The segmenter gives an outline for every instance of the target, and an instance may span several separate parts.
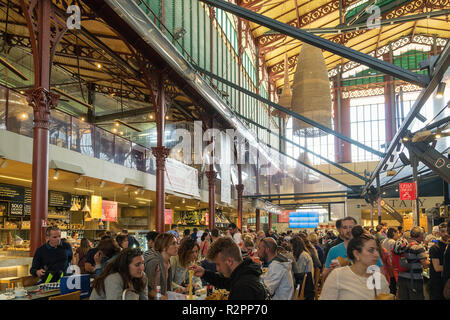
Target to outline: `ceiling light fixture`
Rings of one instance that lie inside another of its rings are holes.
[[[79,119],[83,122],[86,120],[84,119],[86,118],[82,117]]]
[[[82,181],[83,177],[81,175],[74,181],[78,184]]]
[[[57,180],[59,177],[59,171],[57,170],[55,170],[55,175],[54,173],[53,179]]]
[[[74,190],[82,191],[94,193],[94,190],[87,189],[81,188],[74,188]]]
[[[106,182],[105,181],[101,181],[100,186],[100,188],[103,188],[105,186]]]
[[[32,180],[19,178],[8,176],[0,175],[0,178],[3,178],[13,180],[21,181],[26,182],[30,182],[31,184]]]
[[[113,128],[112,131],[113,133],[117,133],[118,130],[115,128]]]
[[[101,69],[102,68],[102,64],[98,63],[96,64],[98,65],[96,65],[98,69]]]
[[[126,185],[123,190],[125,192],[127,192],[129,188],[129,187],[130,186]]]
[[[29,117],[28,113],[24,112],[21,112],[19,115],[20,120],[28,120]]]
[[[150,202],[153,200],[149,199],[148,199],[136,197],[135,199],[137,200]]]
[[[2,163],[0,167],[0,168],[4,169],[6,167],[7,163],[7,159],[5,158]]]

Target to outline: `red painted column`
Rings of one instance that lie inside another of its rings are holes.
[[[209,187],[209,229],[211,230],[215,228],[215,183],[217,175],[213,168],[213,165],[210,165],[210,170],[205,172],[206,175],[208,179]]]
[[[272,228],[272,213],[268,212],[268,230],[271,230]]]
[[[51,46],[50,18],[51,14],[51,0],[41,0],[38,4],[38,50],[33,50],[35,65],[35,78],[34,89],[26,91],[27,97],[27,101],[34,111],[33,146],[32,181],[30,246],[30,256],[33,256],[37,248],[43,244],[47,238],[45,236],[46,228],[42,226],[46,224],[48,209],[48,163],[49,141],[50,110],[57,106],[59,95],[54,94],[49,92],[50,84],[51,56],[50,50]]]
[[[157,147],[152,147],[152,152],[156,159],[156,219],[155,224],[157,232],[164,233],[164,221],[165,199],[165,186],[164,182],[165,166],[165,160],[169,154],[170,149],[166,148],[164,145],[164,132],[166,108],[165,95],[163,85],[163,78],[158,83],[158,100],[156,109],[157,139]]]
[[[236,185],[236,188],[238,196],[238,228],[242,230],[242,225],[243,207],[242,198],[244,187],[244,185],[242,183],[242,169],[241,164],[237,164],[238,170],[238,185]]]
[[[257,232],[261,229],[260,220],[260,209],[256,209],[256,232]]]

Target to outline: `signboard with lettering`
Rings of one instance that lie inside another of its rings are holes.
[[[90,213],[92,218],[95,219],[101,219],[102,217],[102,197],[93,195],[91,197],[91,204]]]
[[[165,220],[165,224],[171,225],[173,220],[173,210],[171,209],[165,209],[164,214]]]
[[[10,202],[10,207],[9,214],[12,216],[22,216],[23,214],[24,205],[23,203],[15,202]]]
[[[280,212],[282,213],[278,216],[278,222],[281,223],[289,223],[289,212],[291,211],[287,210],[284,210]]]
[[[317,212],[290,212],[289,215],[289,228],[315,228],[318,226],[319,222],[319,213]]]
[[[118,204],[117,202],[111,201],[102,200],[102,221],[117,222]]]
[[[403,200],[415,200],[417,197],[417,192],[416,183],[414,182],[412,183],[400,183],[399,185],[400,199]]]
[[[32,195],[31,191],[33,191],[29,188],[25,188],[24,197],[24,215],[31,215],[31,199]]]
[[[24,198],[25,188],[20,186],[8,185],[4,184],[0,184],[0,200],[11,201],[22,203],[24,202]]]
[[[68,193],[56,191],[49,191],[48,201],[49,201],[48,205],[50,206],[57,207],[71,207],[71,195]]]

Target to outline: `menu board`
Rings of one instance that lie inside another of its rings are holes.
[[[32,198],[31,194],[31,189],[29,188],[25,188],[24,200],[24,204],[23,213],[25,215],[31,215],[31,198]]]
[[[48,205],[50,206],[57,207],[71,207],[71,196],[69,193],[54,191],[49,191],[49,201]]]
[[[12,201],[17,202],[23,203],[24,201],[24,197],[25,189],[24,187],[16,186],[12,185],[0,184],[0,200]]]
[[[22,203],[14,202],[10,202],[10,209],[9,214],[12,216],[22,216],[23,214],[24,208],[24,204]]]

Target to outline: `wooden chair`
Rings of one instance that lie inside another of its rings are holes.
[[[80,300],[80,295],[81,291],[74,291],[76,292],[69,293],[67,294],[50,297],[49,298],[48,300]]]
[[[306,282],[307,275],[305,274],[303,277],[302,284],[299,293],[297,289],[294,290],[294,300],[305,300],[304,293]]]
[[[319,287],[319,283],[321,275],[320,269],[319,268],[315,268],[314,271],[314,287],[315,295],[314,300],[317,300],[318,298],[320,288]]]

